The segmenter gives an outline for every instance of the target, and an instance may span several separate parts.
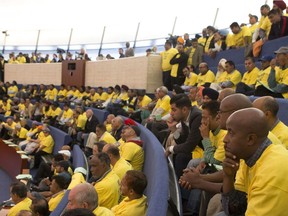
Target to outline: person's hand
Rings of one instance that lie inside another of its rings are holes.
[[[206,166],[206,163],[203,161],[201,161],[197,167],[196,168],[196,169],[198,173],[202,173],[202,172]]]
[[[272,59],[270,63],[270,65],[271,69],[275,70],[276,64],[276,59]]]
[[[193,169],[185,169],[182,176],[180,178],[179,182],[180,186],[186,189],[191,190],[193,188],[199,188],[199,185],[202,179],[201,180],[200,174],[194,169],[196,168],[191,168]]]
[[[240,161],[239,160],[235,155],[230,152],[226,150],[225,153],[225,158],[223,162],[223,171],[225,175],[229,177],[234,178],[238,169],[239,169],[239,165]]]
[[[173,133],[177,130],[176,125],[179,123],[176,121],[171,117],[166,121],[166,123],[170,131]]]
[[[169,148],[167,148],[165,152],[165,156],[168,157],[171,153],[169,150]]]
[[[203,139],[205,138],[209,138],[209,130],[210,132],[209,125],[209,118],[208,118],[204,121],[202,121],[202,123],[200,127],[199,128],[201,135]]]

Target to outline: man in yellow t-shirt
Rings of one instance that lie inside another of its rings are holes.
[[[118,205],[117,205],[112,208],[112,212],[113,212],[115,216],[126,215],[146,215],[146,214],[148,207],[147,203],[147,199],[143,194],[145,189],[147,185],[147,181],[146,177],[143,172],[132,170],[128,171],[124,177],[121,182],[121,192],[123,196],[125,196],[124,200]]]
[[[119,148],[121,157],[122,157],[131,164],[134,170],[137,170],[142,171],[144,163],[144,151],[142,147],[143,143],[140,139],[140,134],[141,132],[139,128],[134,121],[127,119],[124,121],[125,125],[122,130],[122,138],[125,142],[120,145]]]
[[[45,155],[50,154],[53,152],[54,145],[54,141],[52,136],[51,135],[50,129],[48,127],[44,127],[46,128],[43,128],[44,137],[40,142],[38,145],[35,155],[35,158],[34,167],[37,168],[39,167],[41,160],[41,156]]]
[[[211,83],[213,83],[215,79],[215,74],[208,68],[208,64],[204,62],[201,62],[199,66],[199,73],[197,79],[197,84],[198,88],[200,86],[209,87]]]
[[[262,86],[265,87],[260,89],[258,86],[257,92],[256,96],[270,96],[278,98],[283,98],[287,99],[288,97],[288,47],[280,47],[277,51],[273,52],[276,54],[276,63],[277,63],[279,67],[276,67],[274,63],[272,65],[272,60],[270,64],[271,66],[271,70],[268,79],[268,86]]]
[[[12,183],[10,186],[10,193],[12,201],[15,203],[15,207],[14,205],[8,212],[7,216],[17,216],[20,211],[23,210],[29,210],[30,212],[30,205],[32,204],[32,200],[31,199],[27,197],[27,188],[25,184],[21,182],[15,182],[17,183]]]
[[[279,105],[275,98],[274,98],[270,96],[265,96],[258,98],[254,101],[253,102],[253,107],[257,108],[263,111],[268,122],[269,128],[272,133],[284,144],[287,149],[288,149],[288,128],[282,121],[281,122],[277,116],[279,108]]]
[[[249,25],[250,23],[249,29],[252,35],[253,35],[258,25],[257,23],[258,21],[258,17],[255,15],[249,14]]]
[[[226,123],[228,133],[224,139],[225,147],[225,159],[223,165],[223,170],[222,203],[223,208],[226,215],[285,215],[287,211],[288,187],[288,182],[284,180],[288,171],[288,167],[282,165],[288,163],[288,153],[283,146],[274,144],[268,137],[269,128],[268,123],[263,112],[255,108],[246,108],[233,113],[228,119]],[[234,208],[228,208],[232,204]],[[240,162],[241,158],[244,161]]]
[[[58,205],[61,201],[65,193],[65,188],[66,190],[70,182],[67,182],[67,180],[64,176],[60,175],[55,175],[52,177],[52,181],[50,187],[50,193],[51,191],[53,195],[51,197],[48,203],[50,212],[54,211]]]
[[[242,29],[237,22],[233,22],[230,26],[232,32],[233,32],[231,48],[237,48],[241,47],[248,46],[251,42],[252,37],[251,32],[247,26],[243,26]]]
[[[168,94],[168,90],[165,86],[161,86],[156,90],[158,95],[158,99],[156,104],[150,115],[150,116],[148,119],[148,121],[152,121],[158,118],[159,116],[159,119],[158,120],[162,118],[164,116],[168,114],[170,110],[170,97]]]
[[[225,65],[225,69],[226,69],[224,73],[223,74],[223,79],[224,81],[220,83],[220,87],[223,89],[227,88],[231,88],[235,89],[237,84],[241,81],[241,74],[237,69],[236,71],[234,62],[229,60],[230,61],[226,61]]]
[[[128,170],[132,170],[133,168],[131,164],[122,157],[120,157],[120,153],[119,148],[113,145],[106,144],[105,146],[104,146],[102,151],[106,153],[109,157],[111,162],[112,169],[118,176],[121,181],[122,179]]]
[[[259,88],[263,88],[262,84],[263,85],[268,86],[268,78],[271,70],[270,63],[273,58],[272,56],[262,56],[260,60],[258,61],[261,61],[261,69],[258,74],[257,79],[256,86],[255,95],[257,95],[258,89]]]
[[[83,183],[79,184],[73,188],[71,190],[69,194],[68,199],[67,209],[73,209],[82,208],[92,210],[95,215],[104,216],[114,216],[114,215],[111,210],[108,209],[104,207],[99,206],[98,203],[98,196],[97,192],[94,187],[90,184],[86,183]]]
[[[187,90],[192,86],[194,86],[197,82],[197,78],[198,78],[196,73],[194,73],[194,68],[191,64],[190,66],[188,66],[183,69],[183,73],[185,77],[185,79],[184,83],[181,87],[182,89]]]
[[[94,179],[97,179],[94,185],[94,187],[96,190],[98,194],[99,199],[98,202],[99,205],[107,208],[110,209],[114,206],[118,204],[119,199],[120,195],[120,182],[119,177],[111,170],[110,165],[110,160],[109,156],[105,153],[99,153],[97,154],[92,156],[89,162],[90,168],[90,170]]]
[[[246,57],[245,62],[245,67],[247,71],[248,72],[245,72],[243,76],[242,81],[237,84],[236,89],[236,93],[240,93],[250,96],[248,95],[253,95],[255,90],[255,86],[257,81],[257,77],[259,73],[259,69],[255,66],[255,62],[253,58],[251,57]]]
[[[171,74],[172,65],[170,64],[170,60],[172,59],[174,55],[178,53],[178,50],[172,47],[172,43],[170,41],[166,41],[165,44],[165,51],[161,52],[160,54],[162,62],[162,77],[163,85],[167,87],[169,89],[167,90],[172,90],[171,81],[171,77],[170,72]]]

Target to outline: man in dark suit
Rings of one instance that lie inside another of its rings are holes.
[[[91,109],[88,109],[86,112],[87,120],[85,126],[85,128],[83,132],[78,132],[77,137],[77,141],[80,142],[80,143],[82,147],[86,144],[89,133],[97,131],[96,130],[96,125],[100,124],[99,123],[99,121]]]
[[[203,149],[201,141],[202,139],[201,134],[199,128],[201,124],[201,120],[202,116],[201,111],[195,106],[191,107],[191,102],[186,94],[179,94],[173,97],[172,97],[170,102],[171,108],[171,116],[175,122],[181,123],[181,127],[177,126],[180,124],[171,123],[174,124],[170,126],[168,121],[167,123],[170,130],[173,134],[173,137],[176,143],[176,146],[171,146],[167,149],[165,154],[167,156],[173,153],[173,161],[175,169],[176,174],[179,179],[183,172],[186,167],[188,163],[192,158],[192,153],[197,146]]]

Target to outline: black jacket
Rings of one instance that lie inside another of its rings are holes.
[[[87,133],[94,132],[95,134],[96,128],[96,127],[99,123],[99,121],[95,115],[94,114],[89,122],[89,120],[88,118],[85,126],[85,133]]]
[[[202,115],[200,110],[195,106],[194,105],[191,109],[189,121],[189,127],[183,122],[181,122],[182,128],[182,132],[181,130],[180,136],[176,141],[175,139],[176,144],[173,150],[175,154],[179,153],[183,153],[190,154],[190,155],[197,145],[203,149],[202,140],[201,134],[199,128],[201,124]]]

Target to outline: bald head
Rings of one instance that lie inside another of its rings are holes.
[[[268,124],[265,117],[264,113],[260,110],[255,108],[247,108],[236,111],[232,114],[230,116],[227,120],[227,128],[233,124],[242,132],[247,134],[249,133],[253,133],[257,135],[258,137],[263,138],[268,136],[269,130]]]
[[[235,158],[247,160],[256,152],[259,147],[267,138],[269,132],[269,128],[264,114],[261,110],[254,108],[246,108],[234,112],[227,120],[226,126],[228,131],[224,139],[225,147],[225,151],[231,153],[237,157]]]
[[[69,194],[68,199],[69,203],[68,204],[68,209],[83,208],[85,208],[93,211],[98,205],[98,195],[95,189],[91,184],[85,183],[81,183],[72,188]]]
[[[279,110],[279,106],[277,101],[276,100],[276,99],[270,96],[262,96],[264,97],[257,98],[253,103],[253,107],[259,109],[265,113],[268,111],[271,113],[272,117],[276,117]]]
[[[220,102],[225,98],[230,95],[235,94],[235,90],[231,88],[226,88],[224,89],[219,92],[218,101]]]
[[[252,104],[248,97],[242,94],[233,94],[228,96],[223,99],[220,105],[220,111],[219,109],[220,119],[219,117],[220,125],[221,129],[226,129],[226,122],[228,118],[233,112],[246,108],[251,108],[252,106]]]

